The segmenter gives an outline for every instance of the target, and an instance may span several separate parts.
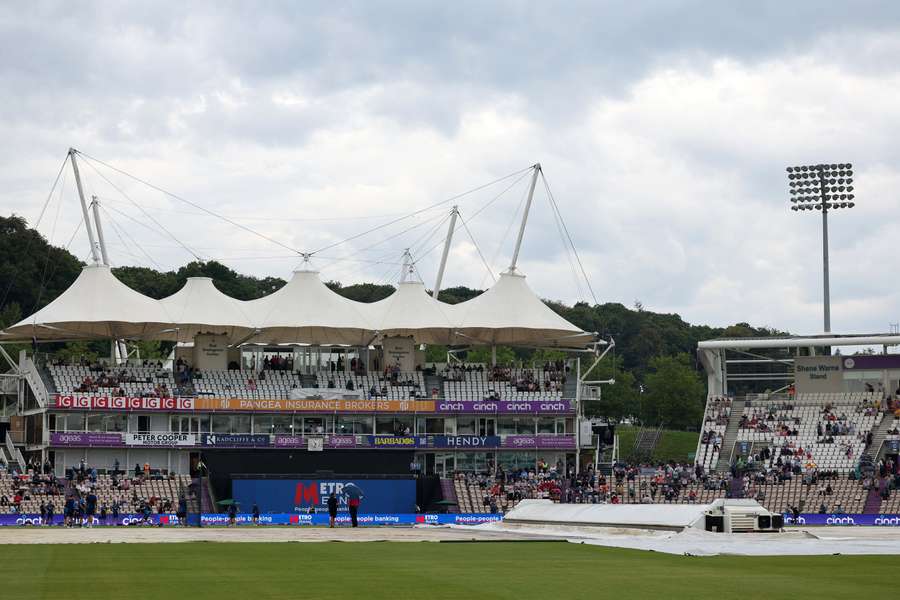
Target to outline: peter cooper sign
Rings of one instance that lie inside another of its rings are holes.
[[[195,446],[197,442],[195,434],[173,433],[130,433],[125,435],[125,443],[129,446]]]

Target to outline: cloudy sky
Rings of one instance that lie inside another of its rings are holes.
[[[815,214],[790,212],[784,166],[820,162],[853,162],[858,206],[831,218],[833,331],[881,332],[900,319],[900,101],[900,2],[699,2],[671,1],[632,3],[225,2],[157,3],[2,3],[0,12],[0,210],[36,222],[69,146],[176,194],[192,205],[84,158],[81,165],[87,193],[100,197],[112,263],[174,268],[196,257],[219,259],[242,273],[288,277],[301,252],[312,252],[324,278],[348,282],[397,280],[402,249],[410,246],[425,284],[433,284],[450,206],[457,202],[467,226],[456,231],[444,285],[489,286],[490,275],[508,267],[528,178],[518,174],[451,201],[455,196],[540,163],[598,302],[642,303],[651,310],[677,312],[691,322],[722,325],[742,321],[803,333],[821,332],[821,221]],[[572,263],[541,181],[525,234],[520,269],[540,296],[568,301],[592,300],[587,284]],[[89,251],[71,172],[67,167],[39,225],[49,239],[86,259]],[[203,212],[222,214],[246,230]],[[372,233],[326,248],[384,224]]]

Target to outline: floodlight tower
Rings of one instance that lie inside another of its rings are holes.
[[[824,332],[830,333],[830,303],[828,221],[828,210],[847,209],[855,207],[853,189],[852,166],[849,162],[839,164],[822,164],[787,167],[791,198],[791,211],[807,211],[818,210],[822,213],[823,243]]]

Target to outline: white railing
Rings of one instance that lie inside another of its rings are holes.
[[[6,436],[6,444],[9,455],[13,461],[18,463],[20,470],[24,470],[26,463],[20,450],[14,445],[13,440],[8,430]]]
[[[695,466],[700,461],[703,431],[705,430],[707,414],[708,414],[709,404],[712,396],[708,394],[706,401],[703,414],[703,421],[701,425],[700,431],[700,435],[698,435],[698,439],[697,446],[695,452]]]
[[[37,401],[39,407],[46,408],[49,403],[49,393],[41,377],[37,367],[32,359],[26,357],[24,361],[22,373],[24,373],[26,380],[31,388]]]

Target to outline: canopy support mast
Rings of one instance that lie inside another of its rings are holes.
[[[102,260],[102,264],[109,267],[110,263],[101,222],[99,210],[100,208],[99,201],[96,196],[92,196],[91,206]],[[120,339],[116,339],[112,341],[111,357],[113,361],[117,365],[127,361],[128,353],[128,349],[124,340]]]
[[[441,259],[435,283],[432,294],[433,298],[437,299],[440,290],[454,231],[458,214],[458,205],[453,205],[451,212],[449,227],[443,250]]]
[[[79,170],[77,165],[76,156],[77,151],[73,148],[70,148],[68,153],[71,161],[84,219],[90,246],[92,259],[95,264],[100,264],[100,258],[97,247],[95,242],[93,230],[87,206],[84,195],[82,183]]]
[[[96,230],[103,264],[110,267],[110,264],[105,242],[105,239],[101,223],[99,211],[99,201],[96,196],[92,196],[92,201],[91,205],[94,218],[94,223]]]
[[[540,163],[536,163],[533,167],[533,173],[527,198],[514,250],[509,272],[514,273],[516,269],[519,254],[531,206],[538,176],[541,171],[541,167]]]
[[[402,258],[402,262],[401,273],[399,283],[405,283],[411,280],[410,276],[412,269],[412,259],[411,254],[409,248],[406,248],[403,253]]]

